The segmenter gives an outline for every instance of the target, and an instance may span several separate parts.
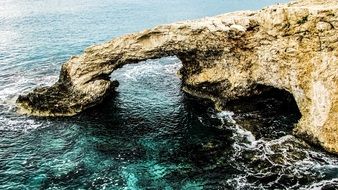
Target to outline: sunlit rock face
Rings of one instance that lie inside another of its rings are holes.
[[[320,145],[330,152],[338,153],[338,33],[338,1],[315,0],[293,1],[288,4],[271,6],[256,12],[247,11],[230,13],[213,17],[159,26],[148,30],[119,37],[101,45],[97,45],[87,48],[82,55],[73,57],[63,64],[58,82],[52,86],[37,89],[27,95],[19,96],[17,102],[20,112],[38,116],[71,116],[99,103],[107,96],[113,93],[118,83],[110,80],[109,76],[115,70],[126,64],[136,63],[144,60],[176,55],[182,62],[183,66],[178,74],[182,80],[183,90],[193,95],[208,98],[215,102],[216,108],[221,109],[224,101],[260,93],[264,88],[260,86],[269,86],[286,90],[294,96],[302,116],[295,128],[295,134],[313,143]]]

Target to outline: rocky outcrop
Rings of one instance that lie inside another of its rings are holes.
[[[230,13],[194,21],[189,21],[159,26],[148,30],[119,37],[101,45],[89,47],[82,55],[73,57],[63,65],[58,82],[52,86],[37,89],[27,95],[19,96],[17,103],[22,113],[40,116],[67,116],[74,115],[102,101],[105,97],[113,92],[118,82],[110,81],[109,77],[112,72],[126,64],[135,63],[145,60],[159,58],[167,56],[177,56],[182,62],[183,66],[180,72],[184,90],[189,93],[213,100],[220,110],[223,100],[232,99],[259,93],[262,85],[286,90],[294,96],[302,116],[295,128],[296,134],[314,143],[319,144],[330,152],[338,153],[338,48],[338,0],[302,0],[283,5],[275,5],[256,12],[247,11]]]

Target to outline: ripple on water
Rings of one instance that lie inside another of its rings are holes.
[[[319,186],[336,186],[337,159],[310,147],[305,143],[291,135],[282,135],[271,138],[256,138],[254,134],[240,125],[246,117],[253,118],[264,123],[264,117],[259,113],[264,111],[256,110],[247,112],[225,111],[216,113],[208,103],[183,94],[179,88],[180,81],[174,75],[181,65],[176,58],[167,58],[124,67],[112,75],[121,82],[117,96],[103,105],[72,118],[30,118],[19,116],[10,111],[0,118],[2,137],[0,142],[1,188],[9,188],[8,184],[19,189],[24,186],[46,188],[62,188],[66,187],[134,189],[145,188],[181,188],[185,189],[222,188],[248,189],[267,188],[283,189],[287,187],[300,188],[315,188]],[[10,97],[11,90],[7,89],[2,97]],[[163,78],[168,78],[167,85],[161,86]],[[285,121],[282,117],[276,117],[281,124]],[[280,130],[289,130],[282,127]],[[10,139],[16,139],[15,143]]]
[[[239,2],[229,1],[125,1],[111,1],[105,0],[100,4],[91,0],[81,4],[74,0],[60,1],[0,1],[0,86],[0,189],[182,189],[303,189],[338,188],[338,158],[310,146],[291,135],[292,127],[296,116],[289,112],[283,112],[283,101],[272,98],[251,99],[228,104],[227,111],[216,113],[208,101],[197,99],[183,93],[176,72],[182,65],[176,57],[148,61],[132,65],[127,65],[113,73],[112,78],[120,81],[116,97],[95,108],[71,118],[38,118],[19,115],[15,113],[15,100],[18,94],[25,93],[40,85],[51,85],[57,80],[60,64],[67,60],[71,54],[79,54],[86,46],[107,40],[127,32],[136,31],[156,24],[220,13],[230,9],[258,8],[264,4],[271,4],[271,0]],[[154,17],[165,6],[168,10]]]

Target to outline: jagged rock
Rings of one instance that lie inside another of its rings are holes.
[[[230,13],[194,21],[189,21],[159,26],[148,30],[119,37],[101,45],[89,47],[82,55],[73,57],[62,66],[60,77],[59,81],[51,87],[37,89],[27,95],[19,96],[17,103],[22,113],[40,116],[59,116],[74,115],[102,101],[105,96],[110,95],[117,83],[110,81],[109,76],[112,72],[123,65],[168,56],[177,56],[182,62],[183,66],[180,72],[183,85],[183,90],[194,95],[208,98],[214,101],[217,107],[221,108],[222,99],[233,99],[261,92],[257,86],[264,85],[286,90],[294,96],[302,116],[295,128],[295,134],[309,141],[320,145],[330,152],[338,153],[338,29],[338,1],[314,0],[293,1],[284,5],[275,5],[255,12],[247,11]]]

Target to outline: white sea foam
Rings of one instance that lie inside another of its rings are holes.
[[[31,119],[26,119],[28,118],[24,116],[20,116],[15,113],[16,105],[15,107],[15,102],[19,94],[23,94],[30,91],[38,85],[48,86],[54,83],[57,79],[57,75],[48,76],[44,76],[32,77],[22,76],[18,74],[14,74],[12,75],[6,76],[6,81],[3,81],[4,85],[0,89],[0,105],[1,109],[0,120],[0,130],[22,131],[26,131],[34,129],[41,127],[42,124]]]
[[[285,175],[285,171],[290,172],[297,176],[297,175],[302,176],[307,174],[310,175],[315,171],[322,173],[331,172],[331,173],[338,170],[338,160],[330,158],[322,152],[310,149],[306,149],[307,145],[306,143],[292,135],[286,135],[279,138],[271,140],[261,139],[256,139],[252,133],[239,125],[237,123],[234,118],[235,117],[235,113],[228,111],[224,111],[216,114],[216,117],[222,121],[223,125],[226,124],[233,132],[233,137],[234,142],[232,146],[235,151],[230,159],[235,163],[237,159],[241,158],[249,152],[253,153],[252,161],[258,160],[262,163],[266,162],[272,166],[278,168],[282,167],[281,171],[276,171],[280,174],[275,180],[263,186],[261,185],[257,186],[254,182],[250,182],[246,179],[250,176],[256,176],[259,178],[270,175],[269,170],[256,168],[255,164],[253,165],[248,164],[235,166],[242,169],[246,173],[242,175],[238,175],[231,179],[227,179],[227,183],[232,185],[236,189],[249,189],[253,187],[256,189],[264,189],[273,187],[274,184],[282,184],[278,181],[283,180],[282,176]],[[312,190],[320,189],[325,185],[336,187],[338,186],[338,179],[332,179],[334,180],[322,181],[303,188],[298,182],[291,187],[283,187],[286,189],[291,188],[314,189]]]
[[[338,188],[338,178],[334,179],[328,180],[325,180],[318,182],[312,184],[306,187],[299,188],[302,190],[319,190],[323,189],[324,185],[325,187],[326,185],[327,189],[331,189]],[[330,187],[332,188],[327,188]]]
[[[225,119],[228,123],[235,124],[236,124],[236,122],[233,118],[234,114],[234,112],[228,111],[224,111],[220,112],[216,114],[217,118],[221,119],[222,123],[225,124]]]
[[[223,111],[216,114],[216,117],[220,119],[223,125],[230,124],[232,125],[226,127],[229,127],[234,131],[233,136],[233,140],[234,138],[236,142],[246,146],[254,146],[254,144],[256,141],[256,140],[253,134],[249,131],[238,125],[233,117],[234,116],[234,112],[228,111]],[[235,143],[234,145],[237,149],[238,144]],[[236,140],[241,140],[237,142]]]
[[[25,132],[38,128],[42,126],[42,123],[40,123],[34,120],[21,117],[14,118],[14,116],[12,117],[1,117],[0,120],[0,131],[18,131]]]
[[[123,66],[123,68],[113,72],[112,77],[121,76],[129,80],[137,81],[141,78],[145,76],[153,76],[171,74],[175,74],[180,67],[181,67],[181,63],[177,58],[173,57],[167,57],[167,58],[144,61],[136,64],[131,64]]]

